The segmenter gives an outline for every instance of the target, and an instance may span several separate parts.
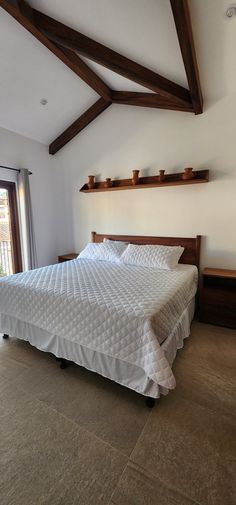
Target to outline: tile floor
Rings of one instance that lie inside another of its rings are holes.
[[[236,505],[236,331],[193,322],[190,338],[186,341],[184,349],[179,351],[173,367],[177,383],[176,389],[158,403],[152,411],[146,408],[143,398],[129,390],[74,365],[62,371],[52,355],[42,353],[24,342],[14,339],[0,340],[0,505]]]

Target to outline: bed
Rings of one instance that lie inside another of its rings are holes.
[[[71,361],[133,390],[147,397],[149,406],[153,406],[154,400],[167,393],[175,387],[175,379],[172,372],[172,365],[178,349],[182,347],[184,339],[189,336],[191,322],[194,316],[195,300],[198,284],[198,273],[201,237],[190,238],[106,235],[92,232],[92,242],[99,243],[106,239],[135,244],[170,245],[179,245],[185,247],[179,265],[173,270],[162,270],[84,259],[78,259],[6,277],[0,280],[0,331],[6,337],[11,336],[28,341],[40,350],[53,353],[64,364]]]

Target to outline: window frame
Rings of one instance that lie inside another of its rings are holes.
[[[12,253],[13,269],[14,273],[22,272],[22,257],[21,248],[20,231],[18,209],[16,187],[16,183],[8,181],[0,180],[0,187],[8,191],[10,220],[11,233],[12,247]]]

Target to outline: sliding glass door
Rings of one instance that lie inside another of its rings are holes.
[[[0,276],[8,275],[22,271],[22,266],[20,244],[20,240],[19,225],[17,204],[16,191],[16,185],[12,182],[0,181]]]

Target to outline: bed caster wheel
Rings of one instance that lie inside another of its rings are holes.
[[[145,401],[147,407],[151,409],[152,408],[155,406],[155,399],[150,397],[147,397],[146,399],[146,403]]]
[[[69,365],[65,359],[61,359],[60,369],[66,369]]]
[[[3,334],[3,339],[8,339],[9,337],[9,335],[7,334]]]
[[[61,362],[61,358],[57,357],[56,356],[56,361],[59,362]]]

